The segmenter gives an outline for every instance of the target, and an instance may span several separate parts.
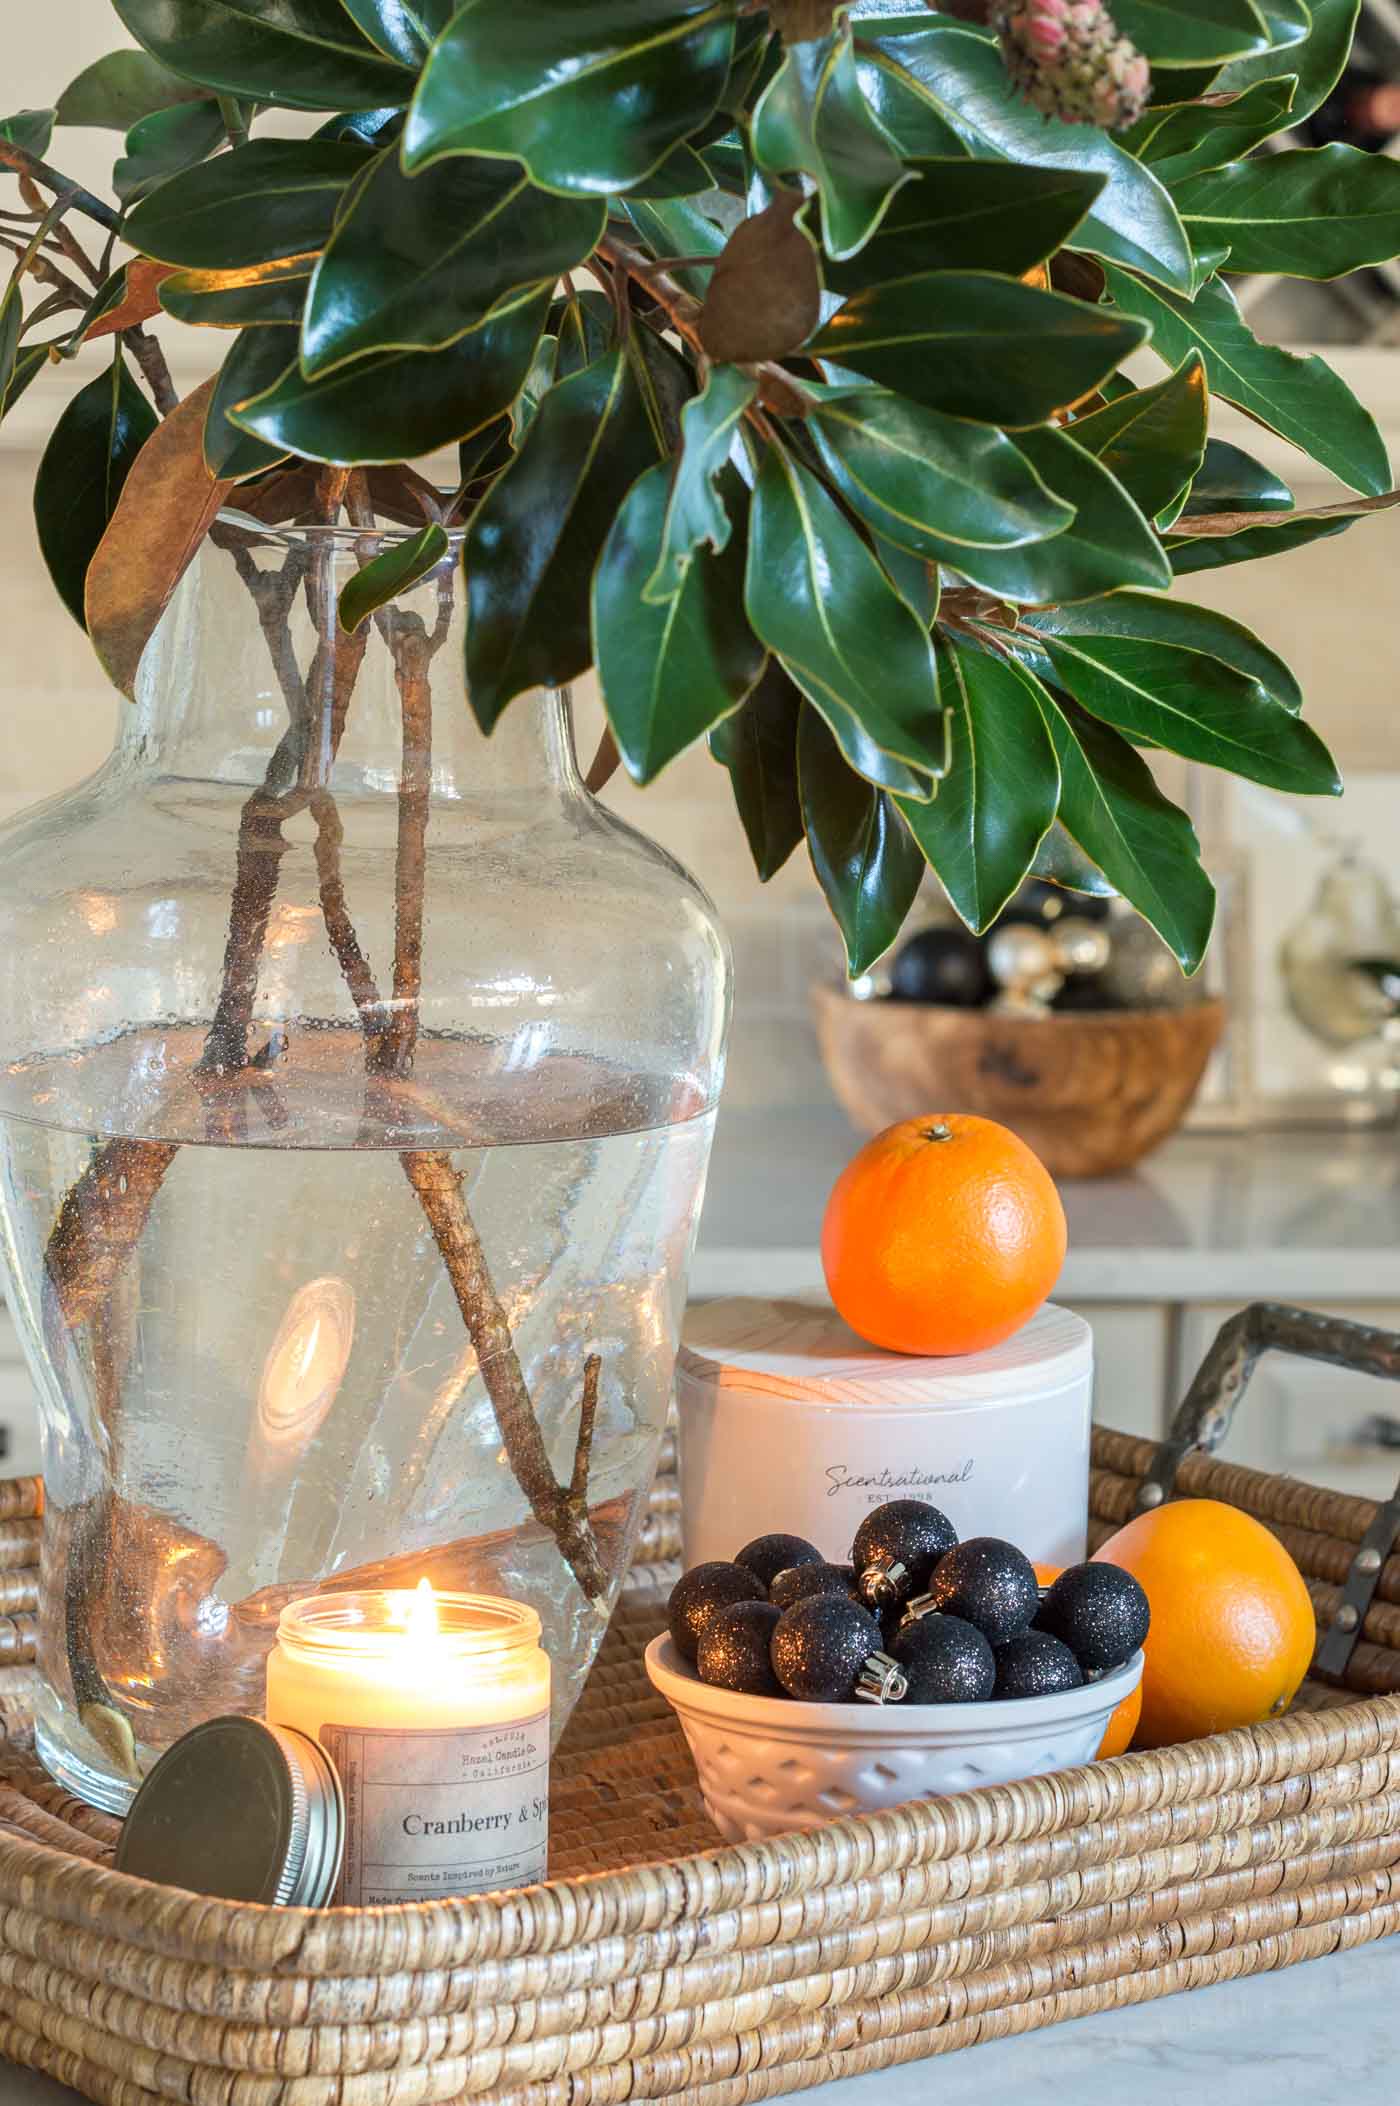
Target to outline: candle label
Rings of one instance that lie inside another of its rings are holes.
[[[339,1772],[347,1811],[344,1868],[335,1901],[350,1906],[386,1904],[483,1892],[529,1884],[546,1877],[548,1827],[549,1712],[475,1728],[407,1730],[324,1724],[317,1735]]]

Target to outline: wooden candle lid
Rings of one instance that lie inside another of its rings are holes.
[[[1092,1332],[1084,1318],[1049,1302],[1016,1333],[992,1349],[971,1356],[908,1356],[871,1346],[851,1331],[823,1296],[739,1297],[694,1305],[687,1314],[677,1372],[683,1380],[819,1402],[872,1404],[883,1409],[915,1408],[921,1411],[996,1404],[1056,1391],[1088,1375],[1092,1364]]]

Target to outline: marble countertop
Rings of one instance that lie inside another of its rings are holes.
[[[1130,1176],[1067,1182],[1062,1188],[1070,1230],[1069,1255],[1057,1293],[1065,1300],[1245,1300],[1262,1297],[1311,1301],[1400,1300],[1400,1141],[1394,1133],[1283,1131],[1245,1136],[1204,1134],[1175,1137]],[[691,1287],[698,1295],[804,1292],[822,1288],[817,1242],[825,1197],[860,1139],[833,1103],[721,1110]]]
[[[1394,2014],[1400,1982],[1400,1954],[1393,1941],[1383,1941],[1328,1958],[957,2052],[949,2056],[838,2082],[813,2094],[826,2106],[927,2106],[984,2106],[989,2098],[1030,2106],[1184,2106],[1274,2106],[1291,2097],[1303,2106],[1357,2106],[1394,2096]],[[76,2095],[56,2083],[0,2063],[0,2106],[70,2106]]]

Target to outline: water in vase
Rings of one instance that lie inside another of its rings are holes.
[[[670,1124],[598,1061],[545,1058],[526,1076],[488,1073],[472,1040],[422,1038],[410,1076],[371,1084],[357,1031],[337,1026],[308,1031],[220,1102],[198,1071],[202,1032],[156,1029],[8,1071],[5,1101],[30,1112],[0,1120],[0,1207],[16,1313],[42,1393],[48,1486],[37,1730],[47,1766],[85,1796],[120,1809],[140,1771],[199,1717],[260,1708],[264,1658],[285,1600],[330,1585],[434,1584],[524,1597],[541,1610],[562,1719],[574,1698],[635,1543],[662,1427],[713,1113],[676,1101]],[[522,1483],[521,1450],[507,1438],[418,1185],[427,1164],[474,1232],[555,1485],[570,1486],[586,1388],[596,1378],[596,1412],[580,1506],[602,1577],[590,1581]],[[107,1126],[98,1135],[72,1124],[72,1106],[101,1101]]]

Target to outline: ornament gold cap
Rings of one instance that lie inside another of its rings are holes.
[[[881,1650],[867,1657],[858,1679],[855,1691],[856,1699],[878,1705],[899,1702],[908,1694],[908,1681],[904,1671],[895,1660]]]
[[[931,1593],[925,1593],[912,1598],[905,1606],[900,1627],[917,1621],[927,1615],[938,1611],[939,1603]]]
[[[858,1576],[857,1585],[858,1591],[867,1604],[878,1608],[891,1606],[901,1599],[909,1577],[907,1566],[887,1552],[876,1552]]]

